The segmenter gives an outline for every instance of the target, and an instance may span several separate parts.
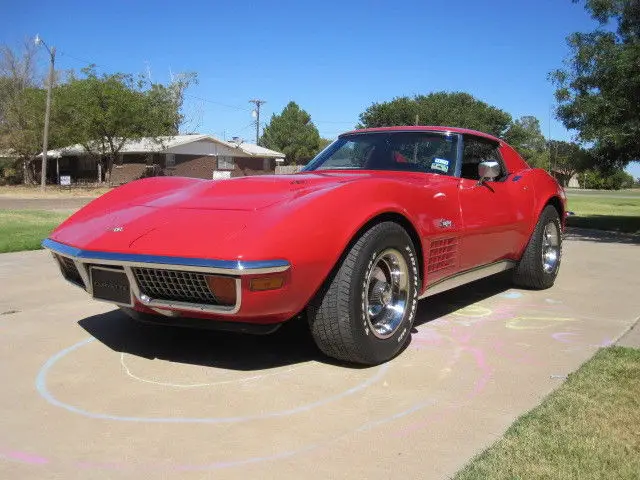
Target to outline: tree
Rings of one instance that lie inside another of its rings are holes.
[[[446,125],[477,130],[498,136],[504,135],[511,123],[511,116],[502,110],[476,99],[469,94],[461,92],[437,92],[426,95],[417,95],[412,98],[408,97],[396,97],[391,102],[374,103],[360,115],[360,126],[365,128],[398,125]]]
[[[558,141],[552,140],[546,143],[550,158],[549,164],[553,174],[564,187],[568,186],[569,181],[575,174],[584,172],[595,167],[596,160],[591,151],[583,148],[579,145],[573,142]]]
[[[633,177],[620,168],[609,169],[604,172],[597,168],[593,168],[584,172],[584,175],[582,176],[584,188],[594,189],[617,190],[624,188],[632,188],[634,183]]]
[[[273,114],[268,125],[264,129],[259,143],[267,148],[284,153],[288,164],[296,165],[301,163],[305,163],[319,151],[321,144],[321,139],[318,131],[307,112],[301,109],[295,102],[291,101],[279,115]]]
[[[509,128],[503,136],[504,140],[517,150],[531,167],[547,168],[549,164],[548,150],[545,138],[541,131],[539,120],[533,116],[523,116],[512,123]]]
[[[122,73],[98,75],[92,66],[82,70],[80,76],[71,71],[67,77],[57,82],[53,90],[49,137],[49,145],[51,149],[78,143],[84,146],[86,151],[100,158],[108,180],[114,162],[126,141],[147,137],[152,137],[162,144],[161,136],[177,134],[183,121],[182,108],[185,90],[198,79],[194,73],[178,75],[176,80],[167,85],[150,83],[145,77]],[[0,149],[9,150],[23,162],[25,172],[30,173],[33,181],[33,160],[41,150],[45,103],[45,91],[36,80],[33,65],[34,49],[26,43],[22,52],[15,51],[6,46],[0,47]]]
[[[594,153],[601,165],[622,167],[632,161],[640,158],[640,98],[640,2],[636,0],[585,0],[585,8],[600,24],[600,28],[590,33],[575,32],[567,38],[572,54],[565,62],[565,67],[551,73],[550,77],[557,87],[555,94],[558,104],[557,115],[566,127],[577,131],[579,141],[592,144]],[[615,26],[615,31],[605,30],[609,26]]]
[[[88,153],[100,158],[108,181],[115,161],[126,142],[144,137],[154,137],[161,144],[161,136],[177,135],[182,119],[181,109],[185,89],[196,79],[195,74],[180,76],[179,80],[168,85],[152,84],[144,77],[121,73],[98,75],[93,66],[82,69],[82,79],[72,75],[70,79],[55,91],[58,108],[66,113],[68,120],[60,126],[70,143],[80,143]]]
[[[316,154],[318,153],[332,143],[332,140],[322,137],[321,136],[318,147],[318,152],[317,150]]]
[[[15,171],[29,173],[26,167],[31,159],[39,152],[38,145],[42,146],[42,127],[45,97],[44,91],[38,88],[35,73],[35,47],[32,42],[25,42],[21,50],[15,50],[6,45],[0,46],[0,150],[7,150],[18,159],[14,162],[4,162],[5,168]]]
[[[35,73],[35,45],[31,42],[25,42],[23,48],[19,51],[14,50],[7,45],[0,46],[0,129],[6,121],[7,110],[11,108],[12,104],[22,91],[28,88],[36,86]]]

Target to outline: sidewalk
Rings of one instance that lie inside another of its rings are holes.
[[[640,349],[640,317],[636,322],[616,343],[617,346],[636,348]]]

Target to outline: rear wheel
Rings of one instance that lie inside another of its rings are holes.
[[[536,289],[543,289],[551,287],[554,283],[560,267],[562,242],[560,218],[556,209],[549,205],[542,211],[531,238],[514,273],[514,283],[522,287]]]
[[[405,230],[395,222],[383,222],[372,227],[363,234],[349,250],[336,271],[329,279],[307,309],[311,332],[318,347],[326,354],[337,359],[364,364],[377,364],[389,360],[399,352],[409,339],[411,326],[415,317],[418,298],[418,268],[414,245]]]

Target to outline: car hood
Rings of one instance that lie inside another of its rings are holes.
[[[191,186],[173,191],[140,197],[131,202],[135,205],[154,208],[170,208],[215,210],[255,211],[310,193],[319,189],[329,188],[353,179],[339,175],[326,175],[312,174],[310,175],[277,175],[245,177],[223,181],[207,182],[199,182]]]
[[[115,210],[76,219],[72,218],[53,232],[50,238],[56,241],[87,250],[97,251],[135,253],[155,255],[172,255],[194,257],[202,256],[204,246],[208,252],[221,246],[244,229],[250,212],[239,212],[170,208],[157,208],[133,205]],[[202,238],[203,232],[208,238]]]
[[[81,210],[52,232],[51,239],[78,248],[95,251],[202,258],[237,259],[254,250],[262,235],[276,224],[281,225],[289,203],[309,197],[316,193],[322,194],[359,179],[382,176],[377,173],[336,173],[306,174],[278,176],[247,177],[225,181],[183,181],[182,186],[105,202],[103,209],[95,207],[88,211]],[[420,180],[424,185],[424,176]]]
[[[72,217],[53,232],[50,239],[87,250],[205,258],[235,258],[242,253],[234,249],[234,241],[261,211],[271,206],[282,205],[294,198],[325,188],[330,188],[346,180],[338,178],[319,175],[248,177],[236,180],[215,182],[196,181],[179,189],[140,195],[128,200],[88,214],[82,212]]]

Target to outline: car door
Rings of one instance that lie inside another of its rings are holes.
[[[391,170],[425,173],[421,176],[415,176],[413,181],[419,178],[418,188],[413,196],[413,217],[419,225],[424,248],[424,271],[426,283],[431,285],[444,278],[457,273],[459,266],[460,238],[462,230],[458,196],[459,192],[459,179],[455,176],[460,140],[460,135],[446,132],[417,132],[397,133],[389,136],[385,144],[388,150],[388,156]]]
[[[514,255],[520,238],[516,228],[518,222],[517,213],[512,196],[508,174],[497,142],[471,135],[465,135],[463,139],[463,150],[460,174],[459,193],[460,209],[462,220],[462,240],[460,260],[460,270],[465,270],[479,266],[486,265]],[[497,161],[500,165],[501,173],[495,180],[479,183],[478,166],[483,161]]]

